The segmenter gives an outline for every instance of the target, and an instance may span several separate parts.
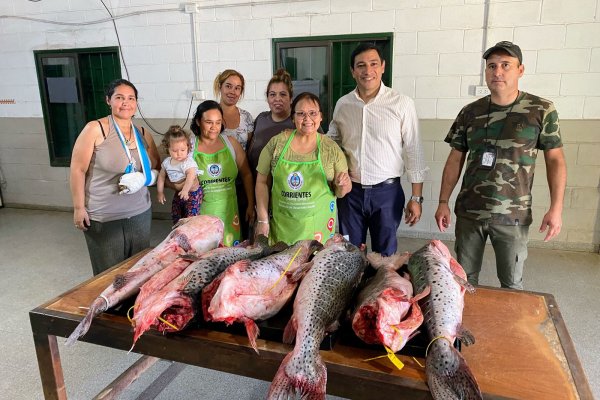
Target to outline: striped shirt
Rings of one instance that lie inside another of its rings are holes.
[[[388,179],[402,176],[406,172],[409,183],[420,183],[425,180],[427,168],[425,162],[418,127],[418,119],[413,100],[407,96],[398,93],[382,84],[375,98],[365,104],[356,89],[339,99],[336,105],[328,134],[343,150],[347,158],[351,180],[366,185],[373,185]]]

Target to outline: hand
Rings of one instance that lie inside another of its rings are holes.
[[[339,172],[335,178],[335,182],[336,186],[341,187],[351,184],[350,175],[346,172]]]
[[[143,173],[139,172],[123,174],[119,180],[118,186],[119,190],[119,194],[131,194],[135,193],[141,189],[144,185],[145,181],[145,177]]]
[[[562,224],[562,219],[561,212],[557,211],[549,210],[544,216],[540,227],[539,232],[544,232],[548,228],[547,234],[544,239],[544,243],[554,238],[560,233]]]
[[[87,231],[87,227],[91,226],[90,225],[90,221],[89,216],[85,208],[81,209],[75,209],[74,212],[74,224],[75,228],[83,231]]]
[[[157,200],[160,204],[164,204],[166,200],[165,196],[163,192],[158,192],[157,195]]]
[[[189,191],[180,191],[179,193],[179,197],[182,199],[187,201],[189,197]]]
[[[440,232],[444,232],[451,224],[451,213],[449,207],[447,203],[440,203],[435,214],[435,219]]]
[[[412,227],[419,221],[421,216],[422,210],[422,205],[415,201],[410,200],[406,206],[405,210],[405,223]]]
[[[270,226],[268,222],[259,222],[257,221],[255,225],[254,232],[255,230],[255,238],[259,235],[263,235],[267,237],[268,237],[270,229]]]

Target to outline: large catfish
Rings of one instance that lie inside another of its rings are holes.
[[[207,321],[223,322],[230,324],[237,321],[245,324],[250,344],[257,353],[256,339],[260,330],[254,321],[267,319],[277,314],[290,299],[298,284],[298,280],[303,274],[297,274],[298,278],[292,278],[293,274],[311,267],[306,261],[323,246],[316,240],[301,240],[282,252],[255,261],[243,260],[230,266],[210,284],[204,288],[202,295],[202,306],[204,317]]]
[[[160,290],[136,302],[134,317],[134,344],[142,334],[153,326],[160,332],[178,331],[183,329],[196,314],[198,310],[200,301],[199,297],[202,289],[229,266],[241,260],[254,260],[284,249],[288,246],[281,242],[269,248],[267,238],[260,235],[254,245],[216,248],[199,256],[178,276],[169,282]],[[157,318],[161,317],[162,321]]]
[[[224,226],[222,221],[216,217],[204,215],[182,219],[178,222],[170,234],[158,245],[141,259],[125,273],[116,276],[114,282],[101,293],[91,304],[87,314],[66,341],[66,345],[71,345],[87,332],[93,319],[101,313],[137,292],[143,284],[156,273],[177,260],[180,255],[186,253],[199,254],[217,247],[222,242]]]
[[[474,288],[467,282],[465,272],[458,262],[452,257],[447,247],[440,240],[433,240],[427,245],[420,249],[411,256],[408,265],[415,292],[421,292],[429,286],[431,294],[420,303],[425,315],[424,321],[430,340],[426,360],[426,375],[429,388],[434,400],[459,400],[482,399],[482,395],[476,380],[461,354],[453,346],[456,337],[466,345],[474,343],[474,338],[469,332],[462,328],[462,319],[465,289],[474,293]]]
[[[302,280],[295,299],[293,315],[284,332],[284,342],[289,343],[296,339],[295,348],[283,360],[269,389],[268,399],[286,399],[293,398],[297,395],[303,399],[325,399],[327,376],[326,368],[319,351],[320,345],[327,332],[335,331],[339,325],[339,318],[347,306],[367,264],[363,251],[346,241],[341,235],[337,234],[327,241],[324,249],[317,254],[312,261],[313,265]]]
[[[408,275],[402,276],[396,271],[410,258],[410,253],[396,254],[389,257],[384,257],[377,253],[371,253],[366,256],[370,263],[377,271],[356,297],[356,307],[352,319],[352,328],[356,335],[366,343],[371,344],[383,344],[394,352],[400,351],[415,333],[423,321],[423,315],[417,301],[426,296],[426,292],[413,297],[413,288]]]

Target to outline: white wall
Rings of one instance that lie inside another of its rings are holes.
[[[254,114],[265,109],[264,90],[272,68],[271,39],[277,37],[353,34],[375,32],[394,32],[393,86],[415,98],[420,118],[452,119],[461,106],[473,100],[468,86],[480,83],[481,49],[500,40],[513,40],[523,48],[526,71],[521,87],[554,101],[563,119],[585,119],[600,118],[600,28],[597,0],[562,1],[558,0],[492,1],[489,5],[489,26],[486,46],[482,43],[485,2],[476,0],[349,0],[283,1],[279,4],[249,5],[229,6],[233,1],[211,1],[198,1],[197,21],[199,88],[212,98],[212,81],[218,72],[228,67],[240,70],[248,81],[247,92],[242,105]],[[191,90],[195,88],[192,16],[181,11],[180,2],[153,0],[106,0],[117,17],[130,13],[140,13],[116,20],[130,79],[139,86],[144,113],[152,118],[185,117]],[[0,21],[0,50],[4,61],[0,66],[0,99],[15,99],[15,105],[0,105],[0,117],[42,117],[32,50],[116,45],[116,36],[111,22],[80,26],[67,26],[3,17]],[[0,15],[26,17],[74,23],[106,19],[108,14],[99,1],[79,0],[44,0],[36,3],[23,0],[5,0],[0,3]]]
[[[212,98],[212,82],[216,74],[226,68],[238,69],[246,78],[246,95],[240,106],[255,115],[267,108],[264,93],[272,68],[272,38],[394,32],[393,67],[393,87],[414,98],[423,127],[423,139],[432,174],[425,184],[426,197],[425,218],[414,230],[402,229],[405,234],[432,235],[436,230],[430,219],[435,208],[441,172],[449,148],[441,140],[460,107],[476,99],[469,92],[471,86],[480,84],[481,56],[483,49],[501,40],[512,40],[524,50],[525,75],[521,82],[521,88],[554,101],[567,130],[563,132],[569,170],[564,229],[557,243],[585,249],[597,248],[600,241],[600,167],[596,151],[600,145],[600,29],[600,0],[531,0],[515,1],[493,0],[487,4],[481,0],[354,0],[256,1],[215,0],[197,1],[196,26],[192,25],[192,15],[183,12],[180,2],[164,0],[104,0],[115,16],[125,16],[116,20],[130,79],[140,90],[140,104],[145,116],[165,126],[185,118],[193,89],[204,90],[208,98]],[[100,1],[80,0],[2,0],[0,6],[0,168],[4,200],[9,203],[69,207],[68,169],[49,166],[33,50],[115,46],[117,41],[114,29]],[[539,167],[534,189],[534,215],[539,221],[548,203],[543,164]],[[13,17],[23,17],[75,24],[61,25]],[[486,6],[488,10],[488,30],[483,29]],[[99,20],[106,22],[81,26],[75,25]]]

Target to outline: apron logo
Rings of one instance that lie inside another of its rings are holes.
[[[322,238],[323,236],[321,232],[315,232],[314,235],[314,239],[320,242],[322,241]]]
[[[302,188],[304,181],[302,174],[299,172],[292,172],[292,173],[288,175],[287,182],[290,189],[295,190],[299,190]]]
[[[331,201],[329,206],[330,210],[330,212],[334,212],[335,208],[335,201]]]
[[[222,169],[221,164],[209,164],[208,167],[208,173],[211,177],[215,178],[221,175]]]
[[[330,232],[332,232],[334,227],[335,222],[333,218],[331,218],[328,220],[327,227]]]

